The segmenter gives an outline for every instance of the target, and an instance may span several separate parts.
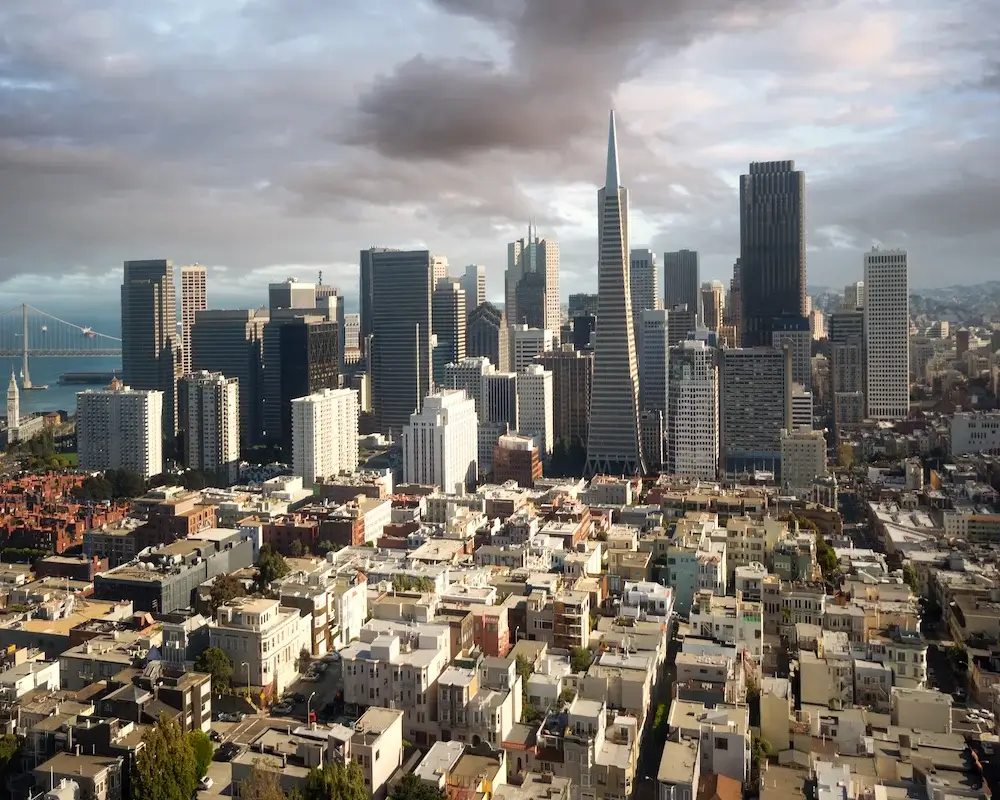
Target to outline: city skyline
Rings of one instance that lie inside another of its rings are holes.
[[[502,291],[503,245],[535,218],[540,233],[560,241],[564,286],[592,287],[596,283],[587,162],[610,104],[629,122],[620,131],[623,158],[635,165],[633,242],[659,253],[690,247],[702,255],[702,278],[725,280],[738,250],[737,180],[750,160],[792,159],[810,176],[809,273],[816,285],[838,285],[836,271],[856,270],[857,254],[875,244],[904,247],[914,255],[913,287],[979,280],[996,271],[998,243],[988,212],[996,188],[995,83],[971,14],[939,10],[917,0],[895,0],[873,9],[855,0],[803,9],[776,19],[763,10],[740,17],[655,3],[622,10],[615,26],[578,3],[556,2],[511,19],[504,10],[464,15],[442,1],[389,20],[387,3],[345,4],[332,11],[305,4],[296,19],[275,21],[265,4],[240,17],[204,4],[183,14],[164,9],[153,23],[141,10],[123,11],[117,24],[97,25],[112,9],[109,0],[49,20],[45,10],[13,2],[0,15],[14,45],[0,93],[10,113],[0,160],[8,169],[12,202],[0,216],[5,252],[0,261],[2,288],[19,296],[55,289],[37,276],[88,276],[78,284],[96,299],[122,259],[155,257],[210,265],[210,277],[235,276],[267,282],[323,269],[330,283],[347,284],[356,250],[376,241],[446,253],[453,265],[486,265],[489,300]],[[352,96],[326,77],[350,52]],[[391,59],[367,34],[387,27],[399,36]],[[587,57],[569,32],[615,55],[607,65]],[[662,40],[661,54],[635,69],[627,55]],[[439,109],[435,103],[454,86],[468,102]],[[347,183],[358,188],[348,208],[333,189]],[[647,100],[666,91],[673,98],[668,110]],[[224,46],[204,48],[218,30],[227,30]],[[496,119],[498,110],[521,104],[526,112]],[[198,80],[190,81],[192,47],[198,51]],[[482,63],[457,60],[469,50],[482,54]],[[434,109],[422,122],[413,108]],[[254,70],[240,68],[253,52]]]

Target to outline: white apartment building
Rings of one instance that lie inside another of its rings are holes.
[[[296,475],[302,477],[304,484],[310,485],[321,478],[335,476],[342,472],[354,472],[358,462],[358,439],[359,409],[358,394],[352,389],[324,389],[313,394],[291,401],[293,453],[293,468]]]
[[[528,365],[532,364],[535,358],[545,352],[552,350],[554,342],[553,332],[548,329],[530,328],[524,323],[510,326],[509,333],[509,338],[511,353],[511,368],[516,373],[522,373]]]
[[[691,634],[709,639],[722,644],[735,647],[759,663],[763,655],[763,618],[761,604],[743,600],[739,597],[717,596],[709,590],[702,590],[696,594],[689,614]]]
[[[553,406],[554,399],[553,388],[553,374],[538,364],[529,364],[517,378],[518,420],[518,432],[523,435],[532,437],[539,450],[539,457],[543,462],[551,452],[554,443]]]
[[[237,378],[228,378],[220,372],[199,371],[182,377],[182,395],[186,412],[184,435],[184,455],[187,468],[215,475],[226,487],[239,481],[240,437],[239,383]]]
[[[876,248],[864,255],[864,277],[865,297],[864,318],[867,365],[866,369],[868,417],[874,419],[906,419],[909,409],[909,304],[907,254],[905,250],[884,250]]]
[[[953,415],[950,425],[950,455],[955,456],[982,453],[995,453],[1000,451],[1000,412],[958,412]]]
[[[474,403],[462,390],[445,390],[427,396],[420,411],[410,415],[410,423],[403,431],[403,452],[404,482],[437,485],[443,492],[460,494],[476,485],[478,470],[478,420]]]
[[[676,742],[686,738],[700,740],[700,769],[702,774],[714,773],[726,776],[745,784],[749,781],[751,764],[749,707],[744,704],[719,704],[710,710],[701,702],[682,700],[675,700],[671,705],[668,721],[669,739]]]
[[[278,694],[298,678],[298,656],[303,649],[310,649],[311,619],[301,615],[297,608],[282,607],[278,600],[263,598],[241,598],[220,606],[215,620],[209,623],[209,646],[221,649],[229,656],[234,666],[233,683],[261,687],[275,685]]]
[[[826,441],[823,431],[808,429],[789,431],[784,428],[781,432],[781,471],[782,483],[793,490],[811,490],[813,479],[826,475]]]
[[[129,469],[147,478],[163,473],[162,433],[163,391],[133,390],[115,379],[107,389],[83,391],[77,394],[77,411],[76,422],[79,468],[89,471],[101,471],[109,469]]]
[[[671,349],[669,365],[668,412],[666,417],[668,470],[673,474],[713,480],[717,475],[719,455],[719,414],[717,369],[714,358],[714,350],[703,341],[687,340]]]

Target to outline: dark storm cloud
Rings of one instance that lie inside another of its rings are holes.
[[[651,60],[689,44],[695,38],[725,25],[725,19],[749,10],[758,17],[791,3],[784,0],[757,2],[725,0],[633,0],[615,3],[604,0],[546,0],[542,2],[491,0],[434,0],[437,6],[453,14],[464,15],[492,29],[509,47],[505,65],[492,60],[413,58],[397,66],[389,75],[378,79],[360,99],[359,113],[345,138],[349,143],[370,145],[389,157],[454,158],[496,149],[519,151],[557,151],[582,136],[591,139],[605,117],[617,87]]]

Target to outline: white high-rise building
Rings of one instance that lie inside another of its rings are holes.
[[[845,285],[843,309],[846,311],[853,311],[864,308],[866,304],[866,294],[864,280]]]
[[[510,326],[509,337],[511,353],[511,364],[513,372],[520,373],[540,355],[553,349],[554,339],[552,330],[546,329],[532,328],[527,325],[522,324]]]
[[[220,372],[199,371],[185,375],[181,382],[181,394],[186,412],[184,420],[184,455],[187,468],[214,475],[219,482],[229,487],[239,481],[240,445],[240,423],[239,382],[237,378],[228,378]]]
[[[197,312],[207,309],[207,271],[205,266],[197,265],[181,266],[180,276],[181,280],[181,321],[182,331],[181,374],[185,375],[192,370],[191,354],[192,352],[191,335],[192,328],[195,323]]]
[[[614,112],[610,117],[605,186],[598,193],[599,256],[598,269],[598,306],[594,374],[591,396],[586,470],[588,474],[644,474],[646,470],[640,430],[639,387],[630,287],[628,190],[621,186]]]
[[[560,253],[558,242],[552,239],[539,239],[536,231],[529,225],[528,236],[508,244],[508,262],[505,277],[505,314],[508,324],[526,324],[531,327],[558,332],[561,327],[561,312],[559,278]]]
[[[884,250],[875,248],[864,256],[864,279],[865,301],[864,311],[865,343],[867,353],[866,394],[869,418],[879,420],[906,419],[909,409],[909,308],[907,254],[905,250]]]
[[[684,340],[670,351],[667,427],[667,466],[670,473],[714,480],[717,475],[719,451],[718,398],[717,370],[714,359],[714,349],[701,340]]]
[[[432,288],[437,286],[439,281],[448,277],[449,267],[449,262],[446,256],[432,255],[431,258],[433,277]]]
[[[812,430],[811,427],[792,431],[781,430],[781,468],[782,484],[794,490],[811,490],[814,479],[826,475],[826,443],[823,431]]]
[[[402,447],[403,452],[404,482],[437,485],[443,492],[460,494],[475,486],[478,470],[478,421],[473,400],[468,398],[462,390],[445,390],[427,396],[419,412],[411,413],[409,425],[404,428]]]
[[[291,401],[294,474],[301,477],[307,486],[322,478],[335,476],[342,472],[354,472],[358,462],[358,440],[359,408],[358,393],[351,389],[325,389]]]
[[[531,436],[539,450],[539,457],[544,461],[551,452],[554,442],[554,388],[552,372],[537,364],[531,364],[517,376],[518,422],[518,432],[526,436]]]
[[[346,353],[354,357],[359,356],[360,342],[360,329],[361,327],[360,314],[356,313],[345,313],[344,318],[343,336],[344,340],[344,349]]]
[[[470,312],[486,301],[486,266],[472,264],[465,267],[465,271],[459,281],[466,296],[467,311]]]
[[[109,469],[128,469],[146,478],[163,473],[162,432],[163,392],[155,390],[133,390],[115,379],[107,389],[87,390],[77,394],[76,430],[79,468],[88,471],[103,471]]]
[[[474,400],[478,417],[481,422],[487,419],[484,403],[484,377],[496,371],[494,365],[485,357],[467,357],[458,362],[445,365],[444,370],[444,388],[451,389],[459,389],[465,391],[467,396]]]

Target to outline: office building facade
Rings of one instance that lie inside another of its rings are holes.
[[[466,350],[467,357],[487,357],[499,372],[509,370],[510,356],[509,333],[506,318],[502,310],[492,303],[484,302],[470,312],[467,331]]]
[[[553,349],[554,339],[552,330],[527,327],[527,325],[511,325],[509,331],[511,356],[510,361],[512,371],[520,373],[540,355]]]
[[[466,331],[467,327],[466,294],[460,283],[445,279],[439,281],[432,298],[432,330],[436,339],[434,351],[434,385],[443,386],[445,365],[458,362],[466,357]]]
[[[664,253],[664,307],[669,309],[679,305],[685,305],[693,311],[697,309],[699,301],[699,257],[697,251],[685,250]]]
[[[435,485],[447,493],[463,493],[476,485],[478,470],[478,423],[474,402],[460,390],[446,390],[426,396],[419,412],[414,412],[403,432],[402,441],[404,482]]]
[[[671,474],[691,476],[712,481],[717,476],[719,453],[719,428],[718,385],[715,350],[703,341],[687,340],[672,348],[669,359],[669,377],[666,449],[666,468]]]
[[[181,339],[181,374],[185,375],[192,371],[192,349],[191,332],[196,320],[197,312],[207,309],[207,269],[200,265],[181,266]]]
[[[561,307],[559,291],[559,246],[557,241],[550,239],[540,239],[536,231],[529,226],[528,236],[508,244],[507,269],[505,275],[505,314],[509,325],[523,324],[533,328],[547,329],[558,334],[561,327]]]
[[[554,407],[553,374],[534,362],[526,366],[523,372],[517,374],[518,424],[517,430],[520,434],[533,437],[543,461],[551,454],[554,440],[553,405]]]
[[[444,388],[465,391],[467,397],[474,401],[479,420],[487,420],[484,405],[483,385],[485,376],[496,371],[494,366],[486,357],[468,357],[458,362],[447,364],[444,369]]]
[[[643,311],[652,309],[657,310],[663,308],[663,300],[661,280],[655,253],[648,249],[637,249],[630,250],[630,266],[629,279],[634,328],[639,332],[640,328],[639,322]],[[641,332],[636,336],[641,340]]]
[[[790,161],[752,163],[747,174],[742,175],[740,181],[741,287],[742,317],[741,342],[744,347],[772,346],[773,320],[782,316],[807,317],[806,296],[805,175]]]
[[[188,373],[181,380],[181,407],[183,411],[184,458],[187,468],[213,476],[222,486],[231,486],[239,481],[240,445],[240,395],[238,379],[226,377],[223,373],[202,371]]]
[[[903,250],[885,250],[876,248],[864,255],[865,279],[865,298],[864,317],[867,364],[866,375],[867,386],[866,397],[869,418],[879,420],[906,419],[909,413],[909,306],[907,253]]]
[[[792,378],[793,382],[800,384],[807,390],[811,387],[812,367],[811,361],[812,333],[808,317],[780,317],[773,321],[771,346],[780,349],[787,347],[791,350],[792,366]]]
[[[312,310],[317,307],[317,288],[315,284],[306,282],[301,282],[294,278],[289,278],[282,282],[269,284],[269,307],[272,311],[281,309]]]
[[[594,359],[592,352],[580,352],[567,344],[556,350],[545,353],[536,358],[536,362],[552,374],[553,386],[553,424],[555,441],[564,441],[567,446],[576,444],[585,448],[587,441],[590,393],[593,379]]]

